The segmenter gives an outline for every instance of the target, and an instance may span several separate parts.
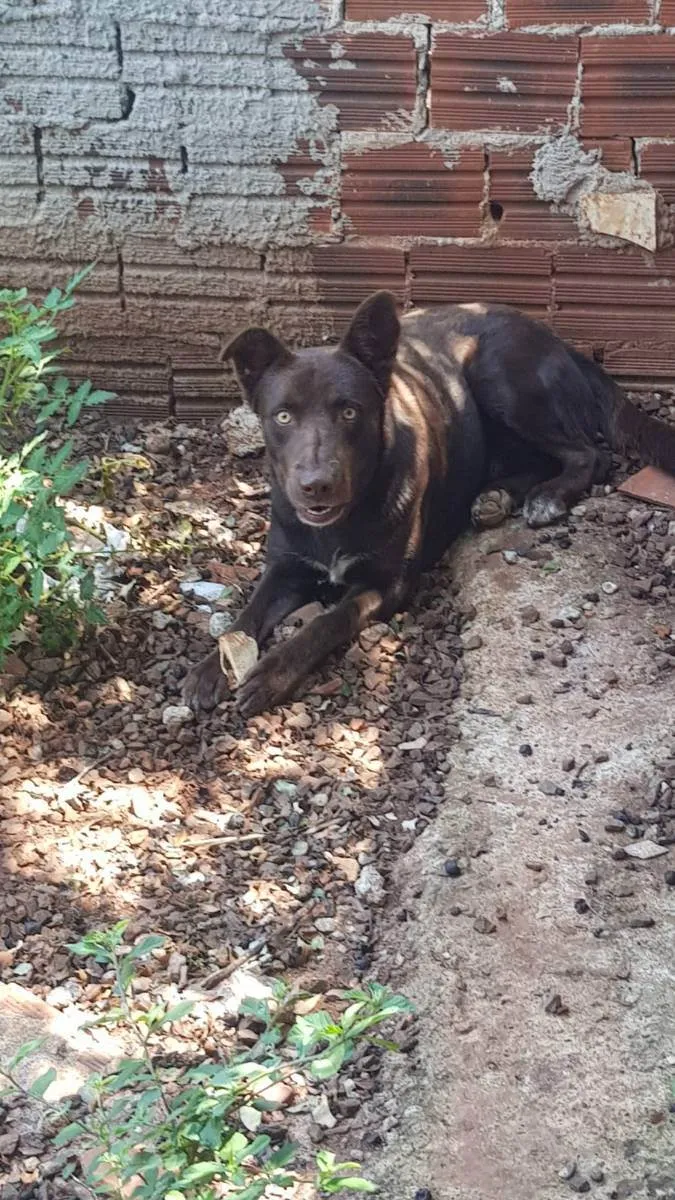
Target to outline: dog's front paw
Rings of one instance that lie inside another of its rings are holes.
[[[281,646],[271,650],[259,661],[242,682],[237,693],[237,706],[243,717],[248,718],[274,708],[286,702],[291,696],[300,682],[302,677],[297,668],[297,664],[291,660],[285,646]]]
[[[499,488],[481,493],[474,502],[471,509],[471,517],[474,527],[478,529],[487,529],[494,528],[502,524],[511,514],[513,510],[513,500],[509,493],[504,489]]]
[[[219,651],[215,650],[200,663],[190,670],[184,682],[182,691],[184,703],[190,707],[195,712],[213,710],[227,695],[229,690],[228,681],[221,668]]]

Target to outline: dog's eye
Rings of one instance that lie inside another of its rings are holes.
[[[280,410],[276,412],[274,418],[278,424],[283,425],[287,425],[291,422],[292,418],[291,413],[287,410]]]
[[[352,421],[356,419],[357,415],[357,411],[354,407],[348,406],[342,409],[342,416],[344,420],[348,421]]]

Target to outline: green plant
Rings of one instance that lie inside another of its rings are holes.
[[[164,939],[152,934],[130,948],[123,943],[126,921],[106,931],[89,934],[69,949],[114,971],[115,1006],[101,1021],[125,1027],[140,1048],[137,1056],[124,1058],[112,1073],[90,1080],[91,1112],[64,1125],[52,1140],[60,1148],[75,1140],[95,1153],[84,1177],[93,1197],[128,1197],[132,1200],[211,1200],[226,1194],[239,1200],[259,1200],[271,1186],[287,1187],[299,1180],[293,1166],[298,1148],[284,1140],[274,1139],[276,1125],[265,1119],[281,1105],[274,1088],[299,1072],[319,1083],[336,1075],[363,1041],[396,1050],[396,1045],[380,1041],[374,1033],[383,1022],[411,1011],[410,1002],[375,983],[343,994],[346,1005],[338,1016],[323,1010],[295,1014],[299,997],[277,983],[269,1000],[246,1000],[240,1010],[260,1030],[256,1044],[242,1054],[181,1069],[160,1065],[154,1049],[161,1048],[162,1031],[188,1014],[192,1005],[184,1002],[168,1010],[158,1004],[145,1013],[133,1010],[132,989],[137,963],[163,945]],[[374,1192],[375,1186],[359,1176],[357,1163],[337,1163],[334,1155],[323,1150],[316,1155],[315,1187],[322,1196],[345,1191]],[[32,1043],[0,1071],[14,1090],[20,1086],[15,1075],[16,1062],[36,1049]],[[50,1070],[35,1082],[29,1092],[40,1100],[54,1078]],[[61,1174],[73,1173],[74,1163],[69,1163]],[[61,1123],[69,1119],[62,1109]]]
[[[103,403],[114,393],[93,390],[88,380],[74,389],[58,369],[57,318],[75,303],[73,292],[93,267],[89,266],[71,277],[63,291],[54,287],[38,306],[28,298],[27,290],[0,290],[0,666],[16,632],[31,614],[35,615],[42,643],[50,652],[72,645],[83,625],[103,619],[93,602],[93,576],[81,554],[76,552],[62,503],[89,471],[86,460],[73,461],[73,442],[63,439],[63,430],[74,425],[84,408]],[[51,440],[54,424],[60,446]]]

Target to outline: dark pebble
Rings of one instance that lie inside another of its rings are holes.
[[[586,1179],[582,1178],[578,1180],[572,1180],[570,1183],[571,1190],[577,1193],[587,1193],[590,1189],[590,1182]]]
[[[26,919],[24,922],[24,931],[26,935],[39,934],[42,928],[42,924],[31,919]]]
[[[575,901],[574,906],[575,910],[578,914],[583,915],[589,912],[589,906],[587,902],[584,898],[580,898]]]
[[[543,651],[539,650],[531,650],[530,653],[531,659],[534,661],[540,661],[544,659],[545,655]]]
[[[590,842],[590,835],[583,829],[579,828],[578,832],[580,839],[584,844]]]
[[[429,1188],[420,1188],[415,1191],[414,1200],[432,1200],[432,1194]]]
[[[625,850],[622,848],[616,848],[612,853],[612,858],[616,861],[623,861],[628,857]]]
[[[629,922],[629,927],[637,929],[642,928],[652,928],[655,924],[654,918],[646,916],[638,916],[630,919]]]
[[[444,864],[444,871],[445,875],[451,878],[457,878],[461,876],[462,872],[460,867],[456,860],[452,859],[447,859]]]
[[[666,884],[671,887],[675,887],[675,870],[667,870],[664,875],[664,879]]]
[[[604,1182],[604,1172],[601,1167],[597,1167],[589,1170],[590,1179],[594,1182],[600,1183]]]
[[[519,746],[519,752],[522,756],[527,757],[531,757],[533,753],[532,745],[526,743]]]

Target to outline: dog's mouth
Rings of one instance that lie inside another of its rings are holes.
[[[311,506],[297,506],[296,511],[299,518],[303,523],[314,526],[327,526],[335,523],[341,518],[346,508],[345,504],[334,506],[319,505]]]

